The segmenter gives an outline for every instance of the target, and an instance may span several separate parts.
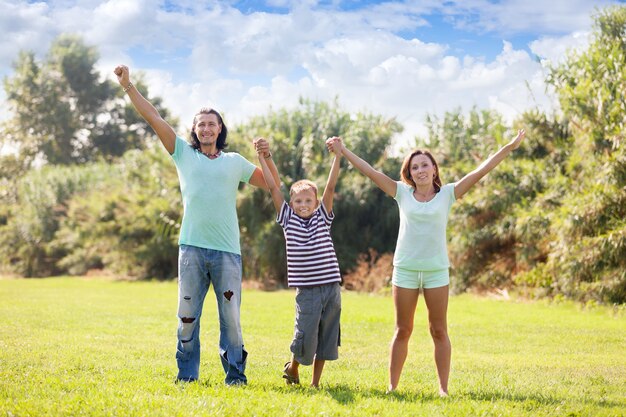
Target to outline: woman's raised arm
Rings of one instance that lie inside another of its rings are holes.
[[[456,199],[460,199],[469,189],[492,170],[514,150],[518,148],[525,135],[524,129],[519,129],[517,136],[506,145],[501,148],[493,155],[486,160],[478,167],[476,169],[469,173],[456,183],[454,191]]]
[[[327,147],[332,151],[335,144],[341,147],[342,155],[358,170],[369,178],[384,192],[391,197],[395,197],[397,189],[397,183],[385,174],[375,169],[367,162],[349,150],[343,144],[340,138],[331,138],[326,141]]]

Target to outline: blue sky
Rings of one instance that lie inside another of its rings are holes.
[[[536,0],[392,1],[314,0],[224,1],[202,0],[161,1],[157,0],[56,0],[44,2],[0,0],[0,31],[0,76],[11,76],[12,64],[20,50],[31,50],[43,58],[55,36],[65,32],[80,34],[88,44],[96,46],[100,53],[98,68],[103,77],[111,77],[114,66],[120,62],[129,65],[132,76],[137,70],[144,73],[152,93],[163,97],[167,107],[187,125],[199,107],[212,106],[222,111],[229,123],[238,123],[272,108],[291,108],[303,97],[319,100],[338,98],[341,106],[350,111],[367,111],[397,118],[407,128],[397,141],[407,143],[416,135],[424,133],[424,119],[427,114],[437,115],[459,107],[467,110],[474,106],[497,110],[509,121],[533,106],[549,111],[555,108],[554,98],[546,88],[544,81],[548,63],[562,60],[568,48],[581,49],[587,45],[592,22],[591,16],[597,8],[625,2],[602,0]],[[6,116],[5,93],[0,91],[0,108]]]

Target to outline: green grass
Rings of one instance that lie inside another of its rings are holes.
[[[364,416],[467,416],[626,416],[626,316],[623,310],[602,307],[584,308],[574,304],[560,303],[502,301],[466,295],[451,298],[449,313],[449,329],[453,347],[450,398],[439,399],[424,305],[420,298],[408,360],[397,393],[386,395],[388,348],[393,329],[392,298],[343,292],[342,341],[339,361],[327,363],[320,389],[286,386],[281,378],[281,366],[288,360],[293,321],[293,293],[289,291],[269,292],[245,291],[241,313],[246,347],[249,352],[248,387],[225,387],[216,347],[218,333],[213,293],[206,299],[201,334],[203,346],[200,382],[191,384],[174,385],[175,363],[177,287],[175,283],[123,282],[71,278],[0,280],[0,416],[80,415],[163,416],[218,415],[222,416],[283,415]],[[302,367],[301,379],[310,380],[311,367]]]

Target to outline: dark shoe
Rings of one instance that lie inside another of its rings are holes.
[[[242,380],[233,380],[235,381],[226,382],[225,385],[228,386],[243,386],[247,385],[247,382]]]
[[[291,363],[292,362],[287,362],[284,367],[283,372],[282,378],[286,379],[285,380],[288,385],[295,384],[300,384],[299,377],[297,376],[293,376],[288,373],[289,367]]]
[[[190,377],[188,378],[177,378],[175,381],[176,384],[181,383],[188,383],[195,382],[198,380],[195,378]]]

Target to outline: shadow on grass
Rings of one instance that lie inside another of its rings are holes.
[[[437,395],[412,392],[408,391],[404,392],[395,391],[387,394],[386,390],[375,388],[361,388],[350,385],[340,384],[321,388],[337,402],[343,405],[346,405],[354,402],[358,399],[363,399],[374,398],[394,401],[409,402],[419,402],[432,401],[439,398]]]
[[[294,386],[296,385],[286,386],[288,385],[272,388],[278,393],[296,393],[300,395],[312,396],[321,395],[328,395],[336,402],[343,405],[348,405],[362,399],[376,398],[395,401],[418,402],[425,402],[440,399],[439,395],[433,394],[427,394],[419,392],[403,391],[396,391],[392,393],[388,393],[384,390],[375,388],[361,388],[357,386],[344,384],[330,385],[323,384],[319,390],[306,385]]]
[[[578,400],[568,399],[561,397],[556,397],[550,394],[536,393],[527,394],[519,393],[491,392],[479,391],[471,391],[461,393],[454,397],[462,399],[468,399],[476,401],[490,401],[499,400],[523,403],[533,403],[541,405],[558,405],[564,402],[576,402],[588,404],[598,407],[622,407],[623,403],[613,401],[609,401],[587,397]]]
[[[379,388],[368,388],[345,384],[323,384],[321,388],[317,389],[306,384],[300,385],[285,385],[273,385],[270,390],[280,394],[294,394],[312,397],[320,395],[328,396],[341,405],[349,405],[364,399],[381,399],[389,401],[417,403],[470,401],[482,402],[505,401],[523,404],[532,404],[542,406],[558,406],[564,402],[569,403],[576,401],[546,393],[527,393],[480,391],[463,391],[456,393],[452,393],[450,397],[442,398],[435,392],[414,391],[400,389],[391,393]],[[611,408],[622,407],[624,403],[617,401],[609,401],[587,397],[579,402],[602,408]],[[225,386],[222,381],[211,380],[207,378],[196,382],[180,384],[182,389],[193,386],[213,389]],[[253,384],[242,388],[247,389],[260,389],[267,391],[267,386]]]

